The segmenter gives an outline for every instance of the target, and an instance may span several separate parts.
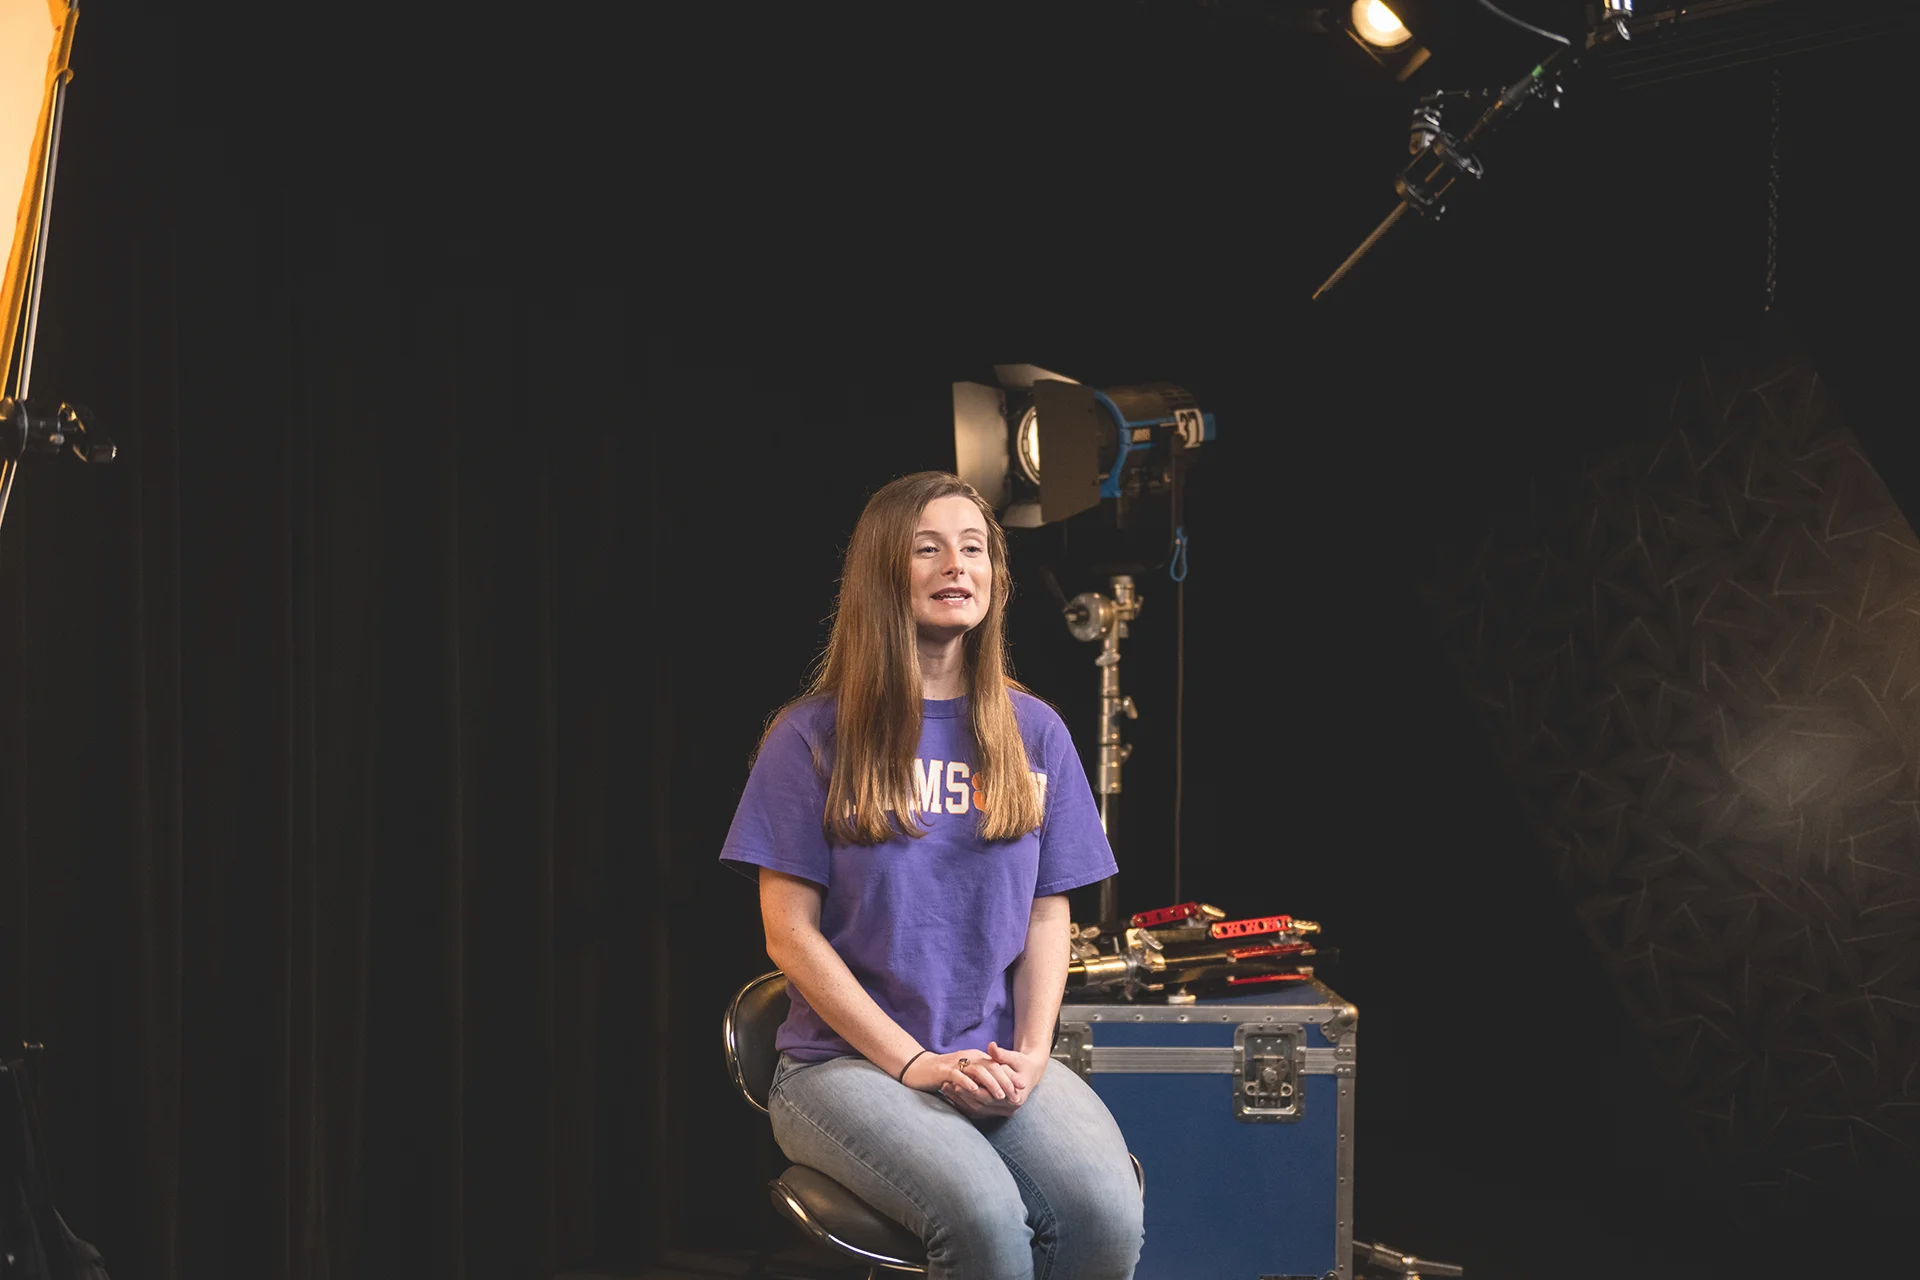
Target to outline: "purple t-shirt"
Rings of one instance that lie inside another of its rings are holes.
[[[829,844],[822,828],[835,706],[827,697],[797,704],[772,730],[756,759],[720,856],[723,861],[771,868],[823,885],[820,930],[868,993],[904,1029],[936,1054],[1015,1042],[1010,968],[1024,950],[1033,899],[1101,881],[1117,870],[1078,754],[1059,715],[1040,700],[1016,691],[1011,695],[1031,768],[1041,786],[1045,817],[1039,830],[1017,839],[989,842],[978,836],[972,773],[976,753],[963,699],[923,701],[923,731],[913,768],[925,834],[872,845]],[[856,1053],[810,1007],[797,989],[790,988],[791,1010],[776,1039],[777,1048],[805,1062]]]

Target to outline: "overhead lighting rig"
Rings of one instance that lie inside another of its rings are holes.
[[[1632,89],[1720,70],[1737,68],[1871,39],[1911,40],[1912,10],[1910,0],[1849,0],[1844,5],[1827,0],[1638,0],[1638,4],[1609,0],[1590,6],[1589,50],[1603,43],[1611,45],[1599,56],[1609,82],[1618,89]]]
[[[1556,45],[1532,69],[1501,89],[1436,91],[1423,95],[1413,109],[1409,134],[1411,159],[1395,178],[1396,206],[1312,295],[1316,301],[1334,287],[1380,242],[1409,211],[1426,218],[1438,218],[1445,210],[1444,197],[1462,177],[1478,179],[1484,171],[1476,149],[1492,132],[1530,102],[1543,101],[1558,108],[1563,90],[1562,77],[1578,61],[1568,37],[1520,20],[1486,0],[1477,0],[1480,7],[1498,18]],[[1626,18],[1632,12],[1631,0],[1603,0],[1605,14],[1599,18],[1588,47],[1627,35]],[[1454,131],[1448,118],[1449,110],[1474,101],[1487,104],[1464,130]]]
[[[1423,95],[1413,109],[1409,137],[1410,159],[1394,180],[1398,203],[1311,296],[1317,300],[1337,285],[1410,212],[1431,220],[1445,212],[1445,197],[1462,178],[1477,179],[1484,173],[1478,150],[1492,132],[1532,101],[1559,107],[1565,82],[1588,59],[1601,66],[1616,88],[1633,88],[1717,69],[1743,66],[1866,39],[1901,38],[1911,25],[1911,5],[1904,0],[1855,0],[1845,5],[1812,0],[1588,0],[1585,33],[1576,40],[1516,18],[1488,0],[1474,0],[1482,10],[1555,46],[1535,66],[1503,88],[1439,91]],[[1486,104],[1464,128],[1456,127],[1459,113],[1475,102]]]

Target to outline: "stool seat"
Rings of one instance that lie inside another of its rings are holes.
[[[819,1242],[867,1263],[872,1277],[883,1269],[924,1274],[928,1262],[924,1246],[912,1232],[877,1211],[832,1177],[808,1166],[794,1165],[768,1184],[774,1207]],[[727,1066],[735,1085],[748,1103],[764,1114],[779,1055],[774,1045],[775,1033],[787,1014],[789,1001],[785,974],[776,970],[749,981],[736,994],[725,1015],[722,1028]],[[1144,1194],[1144,1174],[1139,1161],[1130,1155],[1137,1181]]]
[[[920,1240],[898,1223],[873,1209],[839,1182],[811,1167],[795,1164],[769,1184],[775,1207],[819,1242],[857,1256],[871,1265],[922,1272],[926,1264],[926,1252]]]

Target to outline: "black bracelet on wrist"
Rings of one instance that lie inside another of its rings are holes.
[[[918,1057],[925,1054],[930,1051],[924,1048],[908,1059],[901,1069],[896,1078],[898,1082],[904,1083],[904,1076],[906,1071]]]

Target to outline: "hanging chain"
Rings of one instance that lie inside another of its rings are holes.
[[[1767,208],[1764,311],[1771,312],[1775,305],[1777,285],[1778,232],[1780,173],[1781,75],[1777,64],[1772,70],[1770,80],[1770,140],[1767,185]]]

